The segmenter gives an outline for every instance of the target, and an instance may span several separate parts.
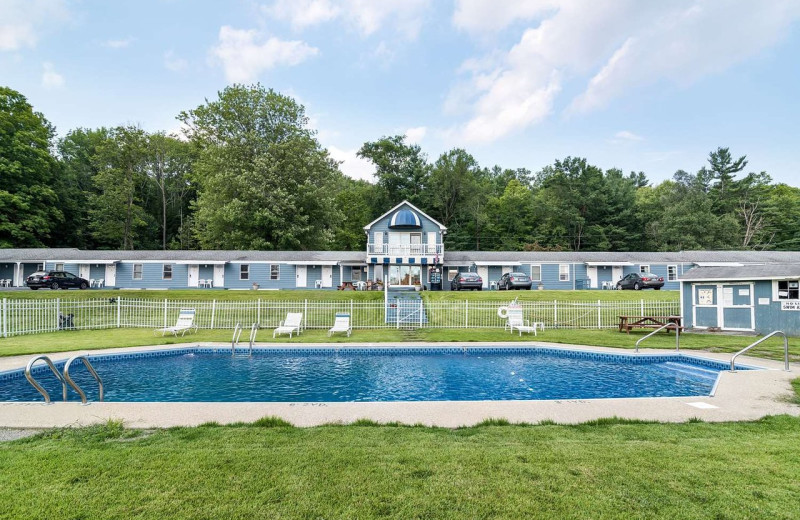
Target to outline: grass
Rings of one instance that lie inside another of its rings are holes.
[[[711,423],[657,424],[608,419],[577,426],[545,425],[511,425],[499,419],[475,427],[448,429],[360,423],[356,425],[295,428],[271,417],[257,423],[145,431],[127,430],[117,423],[79,429],[55,429],[32,438],[0,444],[0,516],[7,518],[169,518],[173,519],[328,518],[680,518],[684,519],[762,518],[791,519],[800,515],[800,419],[783,416],[747,423]]]

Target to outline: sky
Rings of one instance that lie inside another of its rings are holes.
[[[303,103],[319,140],[348,176],[370,179],[374,168],[355,154],[365,142],[400,133],[421,147],[431,162],[451,148],[464,148],[486,167],[539,169],[567,156],[584,157],[599,167],[644,172],[654,184],[670,178],[676,170],[697,171],[716,147],[729,147],[735,156],[748,155],[748,171],[767,171],[774,181],[800,187],[800,101],[800,1],[794,0],[357,0],[151,0],[122,1],[80,0],[0,0],[0,84],[18,90],[64,134],[71,129],[136,124],[149,131],[179,132],[178,112],[199,106],[230,84],[259,82]]]

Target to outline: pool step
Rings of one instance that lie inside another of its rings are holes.
[[[662,365],[665,369],[682,374],[709,380],[716,380],[720,371],[717,371],[697,366],[674,362],[667,362]]]

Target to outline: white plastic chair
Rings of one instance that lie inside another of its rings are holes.
[[[536,337],[537,333],[537,323],[530,324],[530,321],[523,318],[523,311],[521,307],[514,305],[510,305],[507,309],[507,322],[504,328],[509,330],[513,333],[514,329],[518,330],[521,336],[523,332],[530,333],[532,332]]]
[[[179,331],[183,337],[187,331],[193,329],[196,333],[199,327],[194,322],[196,312],[195,309],[181,309],[178,319],[175,326],[156,329],[155,328],[154,333],[161,332],[163,337],[167,332],[171,333],[176,337]]]
[[[315,280],[315,288],[319,289],[320,288],[322,287],[322,280]]]
[[[97,282],[97,287],[100,288],[104,287],[104,279],[98,279]]]
[[[92,277],[89,281],[90,283],[90,287],[95,287],[97,280],[93,278]]]
[[[335,322],[332,328],[328,332],[328,337],[332,336],[335,332],[344,332],[349,337],[352,332],[352,328],[350,324],[350,314],[344,313],[337,313],[335,318]]]
[[[274,338],[279,334],[289,334],[290,338],[295,331],[299,335],[302,331],[302,321],[303,313],[287,313],[287,318],[279,324],[278,328],[274,329],[273,338]]]

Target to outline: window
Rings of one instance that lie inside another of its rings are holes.
[[[249,280],[249,264],[241,264],[240,267],[240,280]]]
[[[361,267],[352,267],[351,270],[351,280],[354,281],[360,281],[361,279],[362,270]]]
[[[789,280],[785,281],[778,281],[778,300],[796,300],[800,299],[800,281],[796,280]]]
[[[673,281],[677,280],[678,273],[677,270],[677,266],[675,265],[669,265],[667,269],[668,269],[668,275],[667,280],[669,281]]]
[[[278,264],[272,264],[270,267],[270,280],[279,280],[280,278],[280,265]]]
[[[532,281],[541,281],[541,265],[531,265],[530,268],[530,277]]]
[[[459,270],[458,268],[449,268],[448,271],[447,277],[448,281],[452,281],[455,277]]]
[[[55,270],[58,271],[63,271],[64,269],[64,264],[62,263],[56,263],[55,266]]]
[[[39,271],[44,271],[44,264],[42,263],[38,263],[37,266],[36,270]]]
[[[570,279],[570,268],[569,264],[559,264],[559,280],[562,281],[569,281]]]
[[[649,273],[650,271],[650,265],[645,264],[641,264],[643,265],[640,265],[640,269],[639,272],[642,273]]]
[[[172,265],[170,264],[164,264],[163,266],[162,275],[162,279],[165,280],[172,280]]]
[[[143,266],[143,264],[133,264],[133,280],[142,280]]]

